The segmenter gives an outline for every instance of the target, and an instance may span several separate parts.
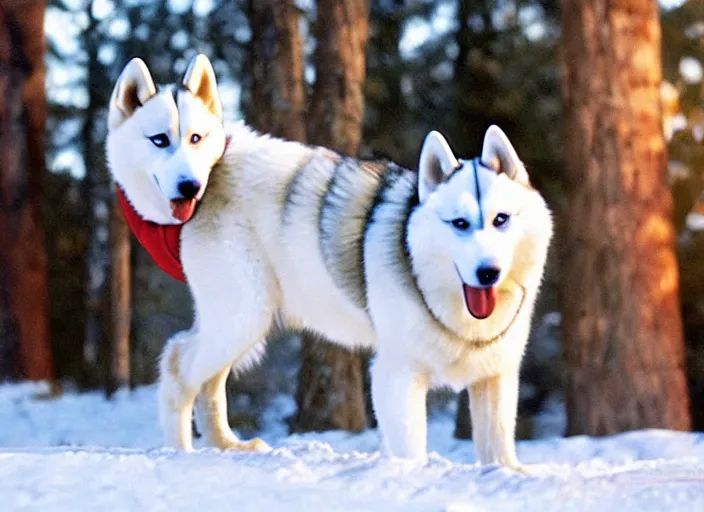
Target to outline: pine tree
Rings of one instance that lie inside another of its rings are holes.
[[[672,201],[666,177],[666,149],[662,134],[659,92],[661,80],[660,25],[656,0],[616,3],[604,1],[568,0],[563,4],[564,96],[566,107],[566,170],[567,207],[561,219],[562,274],[561,281],[562,333],[568,368],[568,434],[606,434],[640,428],[690,429],[690,422],[679,299],[679,281],[672,222]]]
[[[2,0],[0,4],[0,359],[0,371],[6,376],[39,380],[53,378],[53,362],[49,328],[49,307],[47,261],[41,206],[43,175],[45,171],[44,154],[46,116],[47,112],[44,85],[44,21],[45,3],[37,0],[14,1]]]

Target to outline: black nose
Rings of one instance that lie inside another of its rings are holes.
[[[197,180],[187,180],[179,182],[177,189],[184,199],[193,199],[198,193],[200,191],[201,185]]]
[[[484,286],[490,286],[494,284],[498,279],[500,273],[499,269],[492,267],[481,267],[477,269],[476,273],[479,283]]]

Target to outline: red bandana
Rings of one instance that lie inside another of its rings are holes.
[[[172,277],[182,282],[186,282],[186,277],[182,265],[180,255],[180,235],[183,224],[173,225],[162,225],[143,219],[134,209],[127,199],[120,187],[116,186],[121,207],[131,231],[161,269]],[[231,136],[226,136],[223,155],[231,140]]]
[[[134,209],[125,196],[121,188],[117,185],[117,192],[121,207],[131,231],[161,269],[174,278],[182,282],[186,282],[186,277],[184,273],[180,258],[180,235],[183,225],[162,225],[143,219]]]

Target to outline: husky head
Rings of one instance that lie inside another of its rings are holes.
[[[112,175],[138,213],[145,219],[161,224],[177,224],[185,222],[192,217],[198,201],[202,198],[213,166],[221,157],[225,148],[225,133],[222,120],[222,109],[214,73],[209,60],[203,55],[197,55],[190,62],[180,84],[157,89],[145,63],[140,58],[133,58],[121,72],[111,96],[108,119],[107,156]]]
[[[436,299],[455,297],[453,305],[445,308],[451,310],[450,316],[469,313],[476,319],[489,318],[508,289],[533,288],[539,284],[552,228],[549,211],[540,195],[531,186],[527,172],[505,134],[496,126],[490,126],[485,135],[481,156],[472,160],[457,159],[445,139],[437,131],[430,132],[425,139],[420,156],[418,190],[422,219],[409,237],[414,259],[427,269],[418,276],[426,291],[437,292]],[[537,275],[537,283],[525,282]]]

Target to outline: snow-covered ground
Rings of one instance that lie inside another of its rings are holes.
[[[292,402],[283,396],[266,411],[262,437],[274,446],[273,452],[262,454],[221,453],[207,448],[190,455],[161,449],[156,414],[154,386],[121,393],[108,403],[99,393],[67,394],[53,401],[35,398],[41,384],[0,385],[0,510],[63,511],[279,511],[444,511],[585,510],[612,511],[704,511],[704,434],[661,431],[642,431],[599,439],[576,437],[567,439],[553,438],[519,443],[519,456],[523,463],[541,464],[531,477],[500,468],[477,466],[470,442],[452,439],[452,418],[442,415],[432,418],[429,428],[430,460],[425,464],[386,458],[379,453],[378,433],[372,430],[359,435],[336,432],[288,437],[281,419],[291,412]]]

